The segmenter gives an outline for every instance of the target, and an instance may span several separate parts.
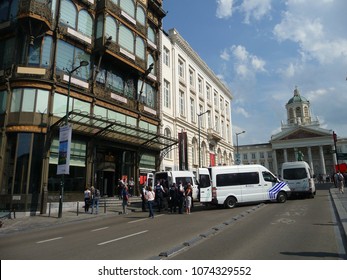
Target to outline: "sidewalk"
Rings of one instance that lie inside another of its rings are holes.
[[[347,238],[347,197],[346,188],[344,194],[340,194],[337,188],[333,187],[331,188],[330,189],[330,195],[331,193],[332,200],[336,208],[338,215],[338,217],[342,225],[344,232],[345,237]]]
[[[104,208],[100,206],[98,215],[88,213],[73,211],[63,211],[61,218],[58,218],[58,212],[50,215],[46,214],[33,216],[25,216],[14,219],[3,219],[3,225],[0,229],[0,237],[13,233],[31,229],[43,228],[60,224],[65,223],[84,220],[100,218],[108,216],[119,216],[123,210],[120,202],[113,208],[107,208],[106,213],[104,212]],[[347,193],[341,194],[339,193],[337,188],[333,187],[330,189],[330,193],[333,203],[335,206],[344,231],[345,236],[347,239]],[[131,205],[128,209],[133,212],[141,211],[141,197],[133,197]]]
[[[19,213],[16,213],[16,218],[14,218],[12,213],[12,219],[2,219],[3,224],[0,230],[0,237],[10,234],[22,231],[41,228],[44,228],[61,224],[85,220],[98,219],[107,217],[112,216],[117,216],[122,215],[122,204],[121,200],[114,200],[115,202],[113,206],[105,208],[101,205],[100,205],[98,214],[91,214],[89,209],[89,213],[85,213],[81,203],[81,207],[78,211],[69,209],[64,211],[64,206],[63,208],[62,217],[58,219],[58,213],[56,212],[50,214],[26,215],[19,215]],[[131,205],[127,207],[129,213],[134,212],[142,211],[141,204],[141,197],[131,197]]]

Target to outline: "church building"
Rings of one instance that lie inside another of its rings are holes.
[[[335,172],[336,165],[347,161],[342,158],[337,159],[337,155],[344,155],[347,150],[347,139],[338,138],[333,130],[326,129],[321,127],[318,118],[311,115],[310,102],[300,94],[299,90],[295,88],[293,97],[289,99],[285,106],[287,113],[287,123],[281,122],[281,132],[271,136],[269,143],[239,146],[241,164],[262,164],[276,174],[280,174],[282,163],[300,160],[304,160],[309,164],[315,176],[321,174],[325,178],[329,176]],[[334,134],[336,138],[334,142]]]

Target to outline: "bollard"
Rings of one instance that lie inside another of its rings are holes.
[[[15,208],[13,208],[13,218],[16,219],[16,215]],[[11,219],[11,215],[10,213],[10,217]]]
[[[106,199],[104,202],[104,213],[106,213]]]
[[[79,214],[79,201],[77,201],[77,217]]]
[[[49,215],[48,215],[50,218],[51,214],[51,202],[49,202]]]

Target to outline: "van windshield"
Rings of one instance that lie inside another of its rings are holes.
[[[292,168],[290,169],[284,169],[283,172],[283,179],[292,180],[297,180],[304,179],[308,177],[308,175],[305,169],[306,168]]]

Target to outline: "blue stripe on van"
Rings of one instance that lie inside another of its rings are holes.
[[[288,184],[284,182],[278,182],[280,183],[276,183],[269,191],[269,196],[271,200],[272,200],[276,199],[277,195],[282,188],[286,185]]]

